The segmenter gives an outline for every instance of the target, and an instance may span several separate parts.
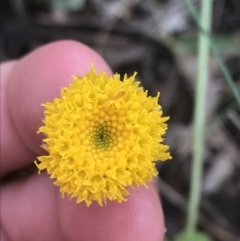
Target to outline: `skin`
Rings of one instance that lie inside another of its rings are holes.
[[[106,206],[101,207],[94,203],[89,208],[83,203],[77,205],[74,199],[70,201],[66,198],[62,198],[58,188],[54,186],[52,181],[46,173],[42,172],[41,175],[34,174],[25,180],[10,182],[1,186],[1,241],[50,241],[54,240],[63,241],[130,241],[134,240],[143,241],[162,241],[165,231],[162,210],[156,189],[153,183],[149,183],[149,189],[142,187],[137,190],[132,190],[127,202],[120,204],[116,202],[108,202]],[[46,45],[36,50],[19,60],[1,63],[1,167],[1,177],[9,172],[29,165],[40,155],[45,153],[40,147],[43,136],[36,134],[37,129],[41,126],[43,117],[43,108],[40,104],[60,96],[60,87],[66,86],[72,81],[71,76],[76,75],[83,76],[90,68],[90,62],[94,63],[97,70],[112,73],[108,65],[98,54],[88,47],[80,43],[72,41],[61,41]]]

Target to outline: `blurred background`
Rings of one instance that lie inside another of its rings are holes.
[[[192,158],[192,122],[197,69],[197,44],[199,30],[183,0],[11,0],[1,0],[1,61],[19,58],[40,46],[53,41],[63,39],[73,39],[89,45],[103,56],[115,72],[133,74],[134,70],[138,72],[138,78],[152,96],[161,91],[160,102],[166,115],[170,115],[169,128],[166,138],[166,142],[170,147],[173,158],[171,161],[157,163],[159,174],[158,185],[164,211],[167,231],[166,240],[172,240],[185,227],[187,211]],[[204,172],[202,186],[202,196],[199,220],[199,229],[207,234],[215,241],[240,241],[240,111],[231,91],[214,58],[210,57],[207,102],[205,115],[206,121],[206,131],[204,159]],[[240,91],[240,0],[215,0],[212,23],[213,40],[239,91]],[[195,6],[198,10],[202,0],[193,0]]]

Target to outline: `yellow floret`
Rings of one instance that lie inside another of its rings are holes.
[[[45,156],[38,157],[38,162],[35,162],[40,171],[45,169],[55,181],[56,185],[60,187],[62,194],[67,193],[72,197],[76,197],[78,203],[84,201],[88,206],[95,200],[101,205],[108,199],[120,202],[125,201],[128,194],[127,187],[144,185],[158,174],[153,163],[158,160],[163,161],[172,158],[168,152],[168,146],[162,144],[162,135],[166,133],[168,117],[162,117],[161,107],[158,103],[158,97],[148,97],[147,94],[135,79],[135,74],[129,78],[125,75],[122,82],[117,74],[109,77],[106,73],[98,74],[93,66],[91,71],[81,78],[74,75],[72,84],[61,91],[62,97],[44,104],[45,110],[44,126],[40,127],[39,131],[47,136],[43,141],[43,146],[50,153]]]

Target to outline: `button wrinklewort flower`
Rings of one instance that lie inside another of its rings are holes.
[[[149,97],[142,87],[139,87],[139,82],[135,81],[135,74],[131,77],[124,76],[123,82],[118,74],[109,77],[106,73],[98,74],[93,66],[91,71],[81,78],[76,76],[73,77],[73,83],[68,87],[62,89],[60,97],[44,104],[45,110],[44,126],[40,127],[38,133],[43,133],[46,137],[43,141],[43,148],[47,150],[49,154],[38,158],[36,165],[40,171],[46,169],[62,192],[77,198],[77,203],[84,201],[88,207],[95,200],[101,206],[108,200],[116,200],[121,203],[129,193],[127,187],[145,185],[147,181],[151,181],[157,174],[155,167],[155,161],[159,160],[163,161],[172,158],[168,152],[168,146],[162,144],[167,127],[166,122],[169,117],[162,117],[161,107],[158,103],[159,94],[155,97]]]

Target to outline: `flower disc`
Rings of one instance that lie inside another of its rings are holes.
[[[43,146],[50,153],[45,156],[38,157],[36,164],[39,170],[45,170],[56,180],[55,184],[60,187],[61,192],[77,198],[77,202],[85,201],[88,206],[95,200],[101,205],[108,200],[126,201],[125,196],[129,194],[126,188],[130,186],[141,186],[158,174],[155,168],[155,161],[159,160],[163,161],[172,158],[168,152],[168,146],[162,144],[163,138],[167,128],[166,122],[169,117],[162,117],[161,107],[158,103],[158,97],[148,97],[147,94],[135,79],[135,75],[129,78],[125,75],[122,82],[118,73],[110,77],[105,73],[98,75],[93,66],[91,71],[81,78],[74,76],[72,85],[61,90],[61,98],[56,98],[50,103],[45,103],[45,112],[44,125],[38,131],[46,135]]]

